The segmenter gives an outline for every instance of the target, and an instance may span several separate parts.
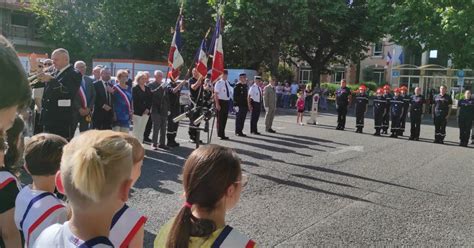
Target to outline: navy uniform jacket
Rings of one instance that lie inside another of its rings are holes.
[[[178,83],[176,82],[171,82],[169,86],[169,96],[168,94],[169,102],[169,106],[170,112],[174,115],[179,114],[180,110],[180,98],[181,90],[178,90],[175,94],[173,91],[174,88],[178,86]]]
[[[384,96],[376,96],[374,99],[374,105],[373,109],[374,111],[374,115],[383,114],[385,111],[387,107],[387,101]]]
[[[240,108],[247,108],[248,106],[248,99],[247,101],[248,93],[248,88],[247,84],[238,83],[235,87],[233,96],[234,106],[236,106]]]
[[[348,103],[349,95],[351,95],[351,92],[349,88],[347,87],[343,87],[345,88],[340,88],[337,90],[336,91],[336,103],[338,107],[347,107]]]
[[[458,101],[459,117],[460,120],[472,121],[474,118],[474,99],[467,99],[469,100],[464,99]]]
[[[411,98],[409,95],[406,95],[402,96],[402,97],[404,104],[404,114],[407,114],[409,109]]]
[[[391,116],[396,116],[401,117],[403,113],[404,109],[404,105],[403,98],[400,96],[393,96],[391,100],[390,101],[390,107],[391,113],[390,111]]]
[[[367,94],[363,93],[358,93],[356,96],[356,113],[361,113],[366,111],[368,103],[368,98]]]
[[[423,104],[425,103],[425,99],[423,95],[412,95],[410,99],[410,111],[411,115],[421,115],[423,110]]]
[[[67,125],[72,124],[73,118],[73,114],[75,113],[74,104],[83,76],[70,65],[69,65],[61,74],[53,74],[54,78],[48,82],[45,86],[42,102],[41,123],[46,126],[51,125],[55,126],[58,125]]]
[[[443,96],[442,96],[438,94],[434,97],[434,101],[435,107],[434,115],[438,117],[446,117],[448,113],[449,109],[449,105],[452,105],[453,102],[450,95],[446,94]]]
[[[387,112],[386,112],[387,114],[390,113],[391,101],[391,100],[393,96],[389,93],[390,94],[384,94],[383,96],[386,100],[386,108]]]

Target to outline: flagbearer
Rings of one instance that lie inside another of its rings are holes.
[[[359,88],[359,92],[356,96],[356,110],[355,108],[356,114],[356,133],[361,133],[363,132],[365,113],[366,115],[368,104],[368,97],[366,93],[366,89],[367,89],[365,85],[361,85]]]
[[[421,95],[421,88],[416,86],[415,90],[415,94],[411,96],[410,105],[410,114],[411,130],[409,140],[419,140],[420,133],[420,129],[421,121],[423,117],[424,109],[423,107],[425,102],[425,99],[423,95]]]
[[[259,134],[257,126],[260,115],[261,109],[261,105],[263,101],[263,96],[261,87],[262,81],[260,76],[255,76],[254,79],[254,83],[250,88],[248,94],[248,103],[249,109],[252,113],[251,114],[251,133],[257,135],[261,135]]]
[[[407,92],[408,92],[408,88],[404,85],[400,88],[401,92],[401,96],[403,100],[404,104],[404,109],[403,114],[401,118],[401,122],[400,127],[399,136],[403,136],[403,134],[405,130],[406,119],[408,112],[410,104],[411,99]]]
[[[386,109],[387,101],[383,95],[383,89],[379,88],[378,88],[376,92],[376,97],[374,98],[373,109],[374,115],[373,113],[374,119],[374,126],[376,131],[373,136],[379,136],[381,135],[380,131],[381,131],[383,119],[386,113]]]
[[[226,140],[230,139],[225,135],[225,129],[228,117],[229,110],[230,92],[231,87],[227,79],[228,75],[228,71],[225,69],[221,79],[215,84],[214,89],[214,100],[217,111],[217,120],[218,136],[222,140]]]
[[[167,127],[167,147],[178,147],[180,144],[176,142],[177,131],[180,123],[176,123],[172,120],[180,114],[180,100],[181,88],[185,83],[176,84],[178,83],[172,79],[169,86],[169,92],[168,96],[169,100],[169,111]]]

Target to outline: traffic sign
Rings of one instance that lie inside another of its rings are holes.
[[[396,70],[392,71],[392,77],[394,78],[398,78],[400,75],[400,71],[394,71]]]
[[[465,74],[464,70],[458,70],[457,73],[457,77],[462,78],[466,75]]]
[[[463,88],[464,86],[464,77],[458,77],[457,83],[459,87]]]

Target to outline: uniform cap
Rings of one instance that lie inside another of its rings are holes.
[[[383,88],[383,90],[389,90],[390,92],[390,86],[388,85],[384,85]]]
[[[400,90],[402,91],[406,91],[409,89],[404,85],[400,87]]]
[[[392,91],[400,93],[400,88],[396,88]]]
[[[359,90],[364,90],[364,91],[368,88],[364,85],[360,85],[359,88]]]
[[[378,94],[383,94],[383,89],[382,88],[378,88],[376,92]]]
[[[254,76],[254,80],[262,80],[261,76]]]

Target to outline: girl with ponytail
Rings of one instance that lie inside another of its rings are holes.
[[[185,202],[175,218],[167,223],[160,231],[154,243],[155,248],[159,247],[174,248],[215,247],[255,247],[255,243],[245,236],[226,224],[225,219],[226,212],[236,206],[239,200],[241,192],[247,181],[247,177],[241,172],[240,160],[232,150],[218,145],[207,145],[193,151],[186,161],[183,170],[183,183],[185,194]]]
[[[65,193],[68,198],[72,213],[71,219],[63,224],[56,224],[49,227],[42,232],[35,243],[34,247],[114,247],[109,238],[110,228],[115,211],[121,207],[128,199],[128,195],[132,182],[131,176],[132,164],[132,147],[121,135],[111,131],[103,131],[91,130],[76,137],[64,147],[59,176]]]

